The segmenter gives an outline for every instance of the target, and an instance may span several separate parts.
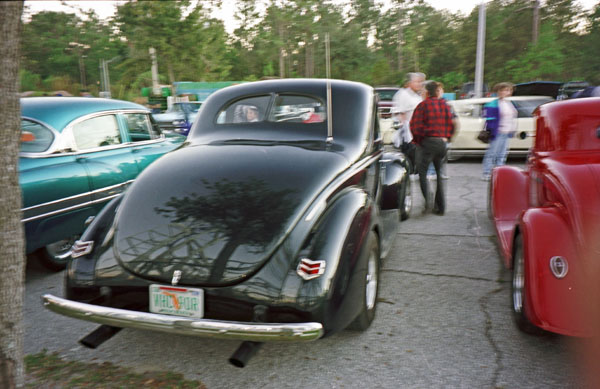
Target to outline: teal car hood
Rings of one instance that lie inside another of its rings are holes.
[[[188,146],[167,155],[148,168],[128,190],[116,216],[114,241],[116,253],[123,267],[140,276],[169,284],[176,269],[182,272],[180,284],[189,285],[216,286],[236,283],[256,272],[269,258],[322,189],[349,165],[342,153],[324,152],[324,148],[303,147],[274,143],[270,145],[246,144],[229,144]]]

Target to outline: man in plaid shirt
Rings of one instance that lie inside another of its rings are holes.
[[[417,171],[419,175],[421,190],[425,198],[424,214],[431,211],[439,215],[443,215],[445,211],[445,200],[441,170],[442,163],[447,151],[447,144],[454,134],[455,128],[451,109],[443,98],[443,84],[431,80],[425,86],[427,97],[416,107],[410,122],[410,126],[413,137],[413,142],[417,144],[417,152],[419,156],[417,164]],[[427,176],[427,168],[432,161],[435,168],[437,179],[437,188],[433,205],[430,200]]]

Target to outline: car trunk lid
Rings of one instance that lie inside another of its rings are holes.
[[[115,231],[115,249],[120,261],[127,269],[140,276],[169,284],[176,269],[181,272],[180,284],[189,285],[216,286],[236,283],[256,272],[269,258],[319,192],[347,163],[346,159],[339,153],[294,146],[273,144],[269,147],[243,144],[227,145],[185,147],[164,157],[141,174],[128,191],[118,212]]]

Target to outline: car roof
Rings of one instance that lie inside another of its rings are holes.
[[[144,106],[134,103],[120,100],[99,98],[79,97],[33,97],[29,98],[20,98],[22,116],[38,120],[60,131],[73,120],[85,115],[97,112],[125,109],[143,110],[148,111]]]
[[[484,98],[475,98],[455,100],[448,101],[448,103],[453,105],[472,104],[483,104],[492,101],[498,98],[496,97],[486,97]],[[529,96],[512,96],[507,98],[507,100],[522,101],[543,99],[555,100],[550,96],[544,96],[533,95]]]
[[[371,121],[375,108],[375,93],[371,86],[353,81],[329,79],[279,79],[244,83],[220,89],[209,96],[203,106],[188,137],[189,141],[194,142],[199,138],[201,142],[235,138],[241,139],[251,133],[253,137],[265,136],[269,140],[309,140],[326,141],[328,130],[328,124],[332,123],[333,137],[336,142],[345,143],[346,150],[363,147],[371,128]],[[261,121],[249,127],[244,123],[219,124],[216,119],[223,108],[243,98],[252,98],[263,95],[273,98],[279,94],[290,95],[296,94],[315,97],[325,103],[328,101],[327,94],[329,84],[331,88],[331,119],[310,125],[299,123],[282,123]],[[290,131],[282,131],[283,127],[295,128]]]

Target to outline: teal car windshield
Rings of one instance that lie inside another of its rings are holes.
[[[54,133],[46,127],[38,123],[25,119],[21,119],[21,134],[20,151],[27,153],[36,153],[43,152],[49,149],[54,140]]]

